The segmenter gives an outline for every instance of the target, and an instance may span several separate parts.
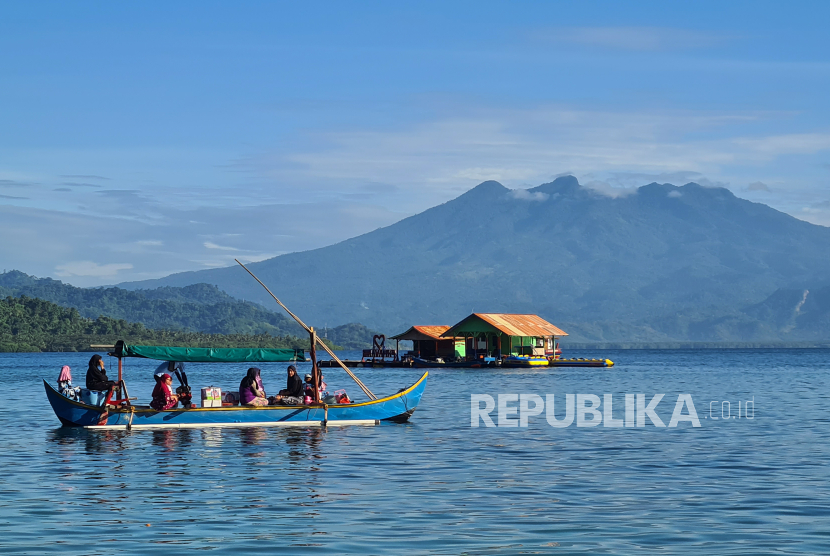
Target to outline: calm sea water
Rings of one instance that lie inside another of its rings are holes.
[[[433,370],[422,403],[409,424],[321,429],[219,429],[123,432],[97,432],[61,428],[44,395],[40,377],[55,381],[61,364],[70,364],[76,383],[82,383],[89,354],[0,354],[0,383],[3,393],[0,432],[0,554],[166,554],[183,548],[225,553],[360,554],[830,554],[830,473],[829,350],[593,351],[618,363],[613,369],[507,370]],[[470,428],[470,394],[558,394],[572,393],[615,394],[615,415],[621,417],[624,393],[667,394],[655,411],[668,424],[678,393],[691,393],[702,426],[623,428],[551,428],[542,416],[531,418],[528,428]],[[237,387],[245,365],[191,365],[188,373],[192,386]],[[378,394],[388,394],[415,381],[419,373],[411,369],[362,369],[359,376]],[[154,363],[129,360],[125,372],[131,394],[149,401]],[[273,393],[284,386],[285,365],[262,364],[266,389]],[[345,374],[331,368],[327,374],[330,390],[343,387],[355,396],[359,391]],[[734,417],[745,400],[754,400],[754,419],[716,419],[727,406]]]

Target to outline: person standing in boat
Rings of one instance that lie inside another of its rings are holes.
[[[99,354],[94,354],[89,362],[89,367],[86,376],[86,385],[87,389],[95,391],[107,391],[119,384],[115,381],[111,381],[106,374],[104,360]]]
[[[172,392],[172,379],[171,375],[164,373],[157,382],[152,394],[152,400],[150,405],[153,409],[160,410],[166,410],[174,408],[178,405],[179,397]]]
[[[268,406],[269,402],[266,396],[260,375],[261,372],[259,368],[249,368],[247,374],[240,383],[239,392],[241,404],[247,406]]]

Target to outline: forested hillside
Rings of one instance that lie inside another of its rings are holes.
[[[268,310],[257,304],[234,299],[214,286],[206,284],[196,284],[184,287],[163,287],[151,290],[128,291],[117,287],[89,289],[76,287],[48,278],[39,279],[17,271],[0,274],[0,295],[17,297],[21,295],[46,300],[62,306],[76,308],[81,316],[93,318],[103,315],[116,319],[123,319],[144,324],[149,329],[189,330],[208,333],[241,334],[301,335],[302,329],[287,317]]]
[[[37,278],[14,270],[0,274],[0,297],[18,297],[23,296],[45,300],[67,308],[75,308],[79,316],[94,319],[103,316],[142,324],[146,329],[201,333],[205,334],[290,336],[305,337],[305,331],[291,319],[254,303],[233,298],[215,286],[201,283],[182,287],[161,287],[154,289],[129,291],[118,287],[88,289],[75,287],[49,278]],[[321,333],[337,345],[351,349],[370,347],[374,331],[355,323],[321,330]]]
[[[0,301],[0,352],[65,351],[89,351],[91,344],[113,345],[117,340],[126,340],[132,343],[156,345],[178,345],[196,347],[258,347],[308,349],[308,340],[290,336],[273,336],[266,334],[247,335],[243,334],[210,334],[177,330],[147,329],[143,324],[102,316],[95,319],[84,318],[75,308],[65,308],[47,301],[22,296],[18,298],[7,297]]]

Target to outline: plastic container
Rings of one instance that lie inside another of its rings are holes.
[[[80,402],[89,405],[97,406],[101,406],[106,399],[108,392],[94,391],[84,388],[80,388]]]
[[[202,407],[221,407],[222,403],[222,398],[221,389],[216,387],[207,387],[201,389],[201,403]]]

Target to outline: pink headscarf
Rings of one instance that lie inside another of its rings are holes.
[[[173,378],[168,374],[166,373],[160,376],[162,377],[157,382],[152,393],[153,399],[164,397],[168,397],[172,395],[171,388],[166,384],[166,380]]]
[[[58,380],[58,382],[69,381],[71,382],[71,370],[69,366],[64,365],[61,369],[60,374]]]

